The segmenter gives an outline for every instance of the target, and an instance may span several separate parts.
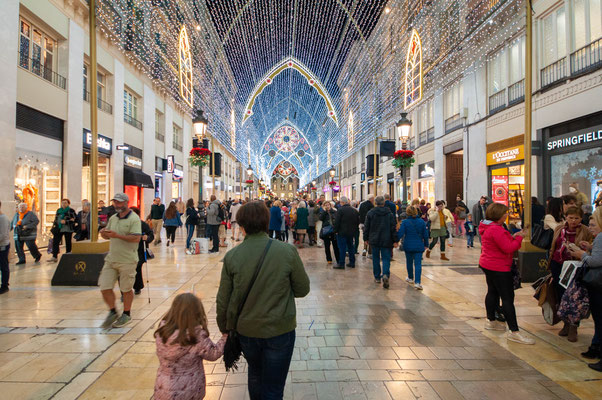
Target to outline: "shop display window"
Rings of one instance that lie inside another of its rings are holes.
[[[40,247],[47,246],[56,211],[60,207],[61,193],[61,170],[62,162],[60,158],[31,152],[18,152],[15,171],[14,197],[16,203],[24,202],[28,204],[29,210],[35,212],[39,219],[37,243]],[[12,218],[13,213],[6,209],[7,214]]]
[[[427,203],[431,203],[434,207],[435,201],[435,179],[430,179],[428,180],[420,181],[416,184],[418,184],[418,196],[420,199],[424,199]]]
[[[524,168],[524,164],[492,169],[491,172],[491,185],[492,191],[491,193],[492,201],[509,206],[509,223],[516,223],[520,221],[523,210],[524,191],[525,187]]]
[[[98,161],[98,186],[97,197],[99,201],[104,200],[105,204],[109,204],[110,162],[108,157],[105,157],[99,154]],[[90,159],[90,154],[86,151],[83,156],[82,179],[82,199],[90,199],[91,197]]]
[[[142,203],[142,190],[140,187],[128,185],[124,185],[124,192],[128,197],[129,198],[128,207],[135,207],[140,208]]]
[[[570,184],[575,183],[578,185],[578,189],[588,197],[590,204],[593,204],[595,199],[602,189],[597,185],[597,181],[602,179],[602,147],[601,147],[552,156],[551,159],[551,194],[556,197],[570,193],[569,188]]]

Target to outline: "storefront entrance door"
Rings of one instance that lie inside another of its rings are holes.
[[[463,195],[463,156],[462,152],[457,152],[446,155],[446,198],[447,206],[452,212],[456,207],[456,197],[458,194]]]

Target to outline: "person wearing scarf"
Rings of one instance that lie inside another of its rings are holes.
[[[53,236],[52,251],[52,257],[49,261],[54,262],[58,261],[57,255],[58,256],[60,244],[63,237],[65,237],[66,253],[70,253],[71,251],[72,236],[74,231],[75,222],[77,216],[74,210],[70,206],[70,199],[62,199],[61,203],[61,207],[57,210],[54,223],[55,226],[52,229]]]
[[[35,213],[28,210],[28,205],[25,203],[20,203],[12,221],[12,227],[14,234],[15,247],[18,257],[17,265],[21,265],[26,263],[26,258],[24,250],[24,246],[25,244],[36,263],[41,259],[42,255],[39,251],[36,244],[37,232],[37,227],[39,223],[39,220]]]

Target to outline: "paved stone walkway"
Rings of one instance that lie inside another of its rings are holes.
[[[484,281],[476,267],[479,250],[463,248],[460,240],[448,253],[453,259],[448,265],[434,258],[426,263],[423,283],[426,290],[418,292],[404,282],[405,272],[403,253],[395,252],[390,289],[386,290],[373,282],[370,259],[360,257],[357,268],[338,271],[325,264],[322,248],[305,248],[300,251],[311,280],[311,294],[297,301],[298,319],[297,339],[285,394],[286,399],[513,399],[600,398],[602,376],[588,369],[578,354],[591,339],[591,321],[584,322],[578,344],[570,344],[554,335],[557,328],[543,324],[528,287],[516,292],[521,326],[536,337],[536,346],[508,344],[501,333],[482,331]],[[11,291],[0,299],[0,397],[14,399],[151,399],[158,362],[152,334],[160,317],[167,310],[175,294],[194,289],[209,310],[209,321],[215,321],[215,299],[224,251],[219,255],[185,256],[180,232],[176,247],[155,246],[156,259],[150,263],[150,304],[145,290],[135,301],[132,314],[134,321],[128,327],[104,333],[97,329],[106,313],[97,288],[50,287],[49,282],[54,269],[52,264],[12,266]],[[226,374],[221,362],[206,363],[208,399],[246,399],[246,364],[236,373]],[[220,336],[215,323],[211,322],[212,336]]]

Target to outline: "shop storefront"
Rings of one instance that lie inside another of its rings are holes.
[[[129,145],[127,150],[125,150],[124,159],[124,192],[129,196],[129,205],[130,207],[134,206],[140,208],[144,201],[142,188],[154,188],[153,179],[142,171],[142,150]]]
[[[175,164],[173,171],[172,178],[172,198],[171,200],[175,201],[182,196],[183,177],[184,175],[183,166],[179,164]]]
[[[551,195],[557,197],[571,192],[571,187],[576,188],[587,196],[589,204],[593,204],[598,195],[602,192],[602,111],[561,124],[542,129],[543,150],[544,148],[543,167],[545,178],[543,192],[546,197]]]
[[[435,202],[435,180],[434,161],[430,161],[422,164],[419,164],[418,169],[418,178],[415,184],[419,199],[423,199],[428,203],[434,206]]]
[[[98,135],[98,186],[98,201],[103,200],[105,204],[109,204],[110,175],[110,159],[112,152],[112,139],[102,135]],[[83,134],[83,154],[82,177],[82,199],[91,199],[90,157],[90,151],[92,140],[92,136],[90,130],[84,129]]]
[[[161,198],[163,203],[162,195],[163,191],[163,171],[167,168],[166,163],[167,165],[167,160],[159,157],[155,157],[155,162],[154,185],[154,194],[155,198]]]
[[[489,178],[488,185],[490,195],[493,202],[501,203],[509,207],[509,222],[514,223],[520,221],[523,209],[525,178],[524,173],[524,145],[522,145],[523,135],[487,145],[487,158],[488,174]]]

